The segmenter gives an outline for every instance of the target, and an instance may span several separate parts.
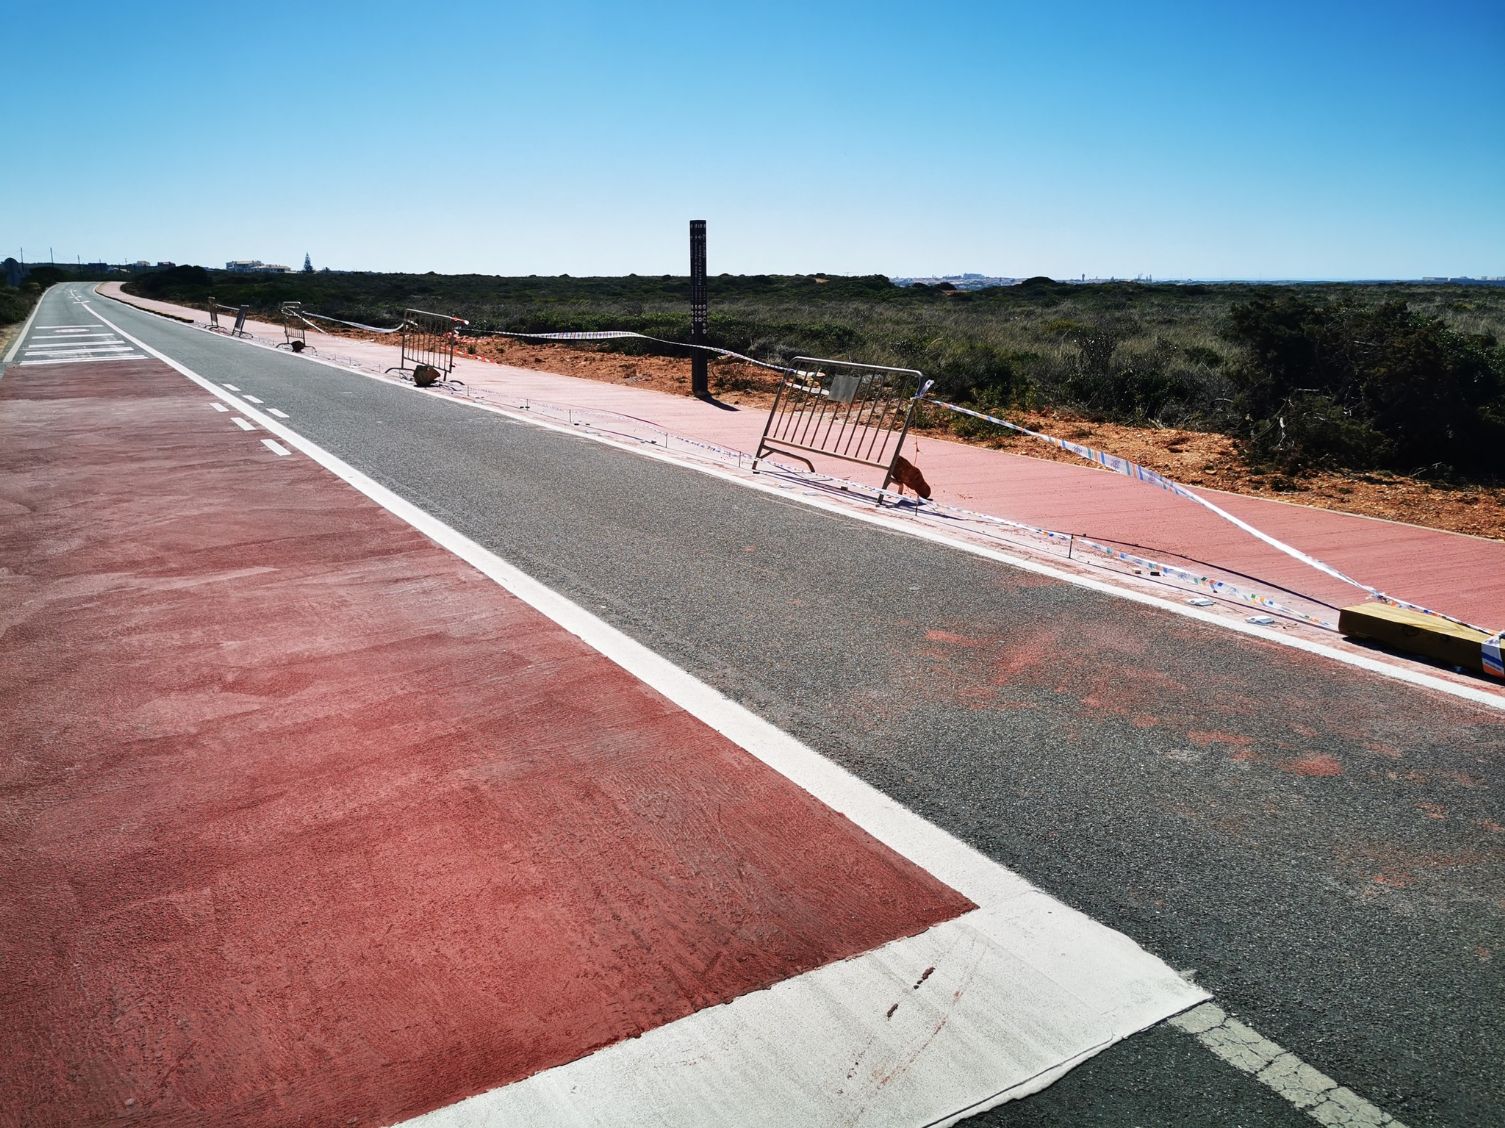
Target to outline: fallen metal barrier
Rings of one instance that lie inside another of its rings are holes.
[[[280,348],[287,348],[296,353],[300,353],[309,348],[306,337],[307,323],[302,316],[301,302],[286,301],[281,303],[279,312],[284,331],[284,342],[275,347]]]
[[[469,324],[465,319],[408,308],[404,312],[401,330],[401,347],[400,364],[385,370],[412,373],[418,366],[427,366],[438,370],[443,381],[450,382],[455,360],[455,351],[460,329]],[[451,381],[458,384],[463,381]]]
[[[894,481],[901,449],[911,422],[915,401],[930,387],[921,371],[805,357],[796,357],[777,391],[752,467],[769,454],[784,454],[815,470],[811,460],[792,451],[805,451],[885,470],[882,491]]]
[[[238,307],[225,305],[217,302],[214,297],[210,296],[207,301],[210,320],[209,327],[211,331],[222,332],[228,332],[231,336],[244,337],[250,336],[244,329],[244,323],[250,306],[243,305]],[[227,331],[220,323],[218,314],[222,311],[235,314],[233,327]]]

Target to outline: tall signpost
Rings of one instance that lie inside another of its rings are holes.
[[[706,342],[708,307],[706,272],[706,220],[690,220],[691,333],[692,344],[703,346]],[[692,394],[701,398],[709,398],[707,353],[700,347],[692,350]]]

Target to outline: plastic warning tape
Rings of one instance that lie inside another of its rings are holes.
[[[1195,503],[1280,552],[1340,581],[1363,591],[1377,600],[1486,633],[1483,628],[1426,607],[1387,594],[1346,574],[1334,567],[1266,533],[1198,494],[1151,469],[1107,452],[1042,433],[996,416],[955,405],[931,397],[926,401],[955,413],[980,419],[1050,444],[1123,475],[1156,487]]]
[[[470,329],[466,335],[479,335],[566,342],[579,341],[598,341],[624,339],[640,339],[679,348],[694,349],[734,359],[768,369],[791,374],[797,374],[795,369],[754,358],[734,351],[712,346],[659,338],[631,331],[569,331],[549,333],[530,333],[511,331]]]

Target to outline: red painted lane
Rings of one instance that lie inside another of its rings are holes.
[[[279,458],[213,410],[202,390],[155,362],[13,369],[0,384],[0,737],[0,1011],[10,1046],[0,1066],[1,1120],[14,1123],[379,1124],[420,1113],[957,915],[971,905],[302,456]]]

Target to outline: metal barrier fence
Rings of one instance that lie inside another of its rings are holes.
[[[912,418],[915,403],[928,385],[919,371],[797,356],[780,385],[754,458],[753,469],[767,454],[784,454],[814,469],[811,460],[792,451],[806,451],[885,470],[883,490],[894,480],[897,461]]]
[[[404,313],[401,331],[401,348],[400,365],[386,370],[408,372],[421,365],[429,366],[438,370],[443,380],[449,380],[454,364],[455,351],[461,327],[468,325],[468,321],[452,316],[407,308]]]
[[[309,348],[306,337],[307,323],[303,318],[301,302],[284,301],[280,306],[279,312],[284,331],[284,342],[275,347],[280,348],[286,347],[297,354]]]
[[[250,335],[243,329],[249,307],[244,305],[237,307],[230,306],[219,303],[211,295],[207,300],[207,308],[209,315],[209,327],[212,331],[221,332],[227,332],[233,336],[245,337]],[[233,327],[227,331],[220,323],[219,314],[222,310],[235,315]]]

